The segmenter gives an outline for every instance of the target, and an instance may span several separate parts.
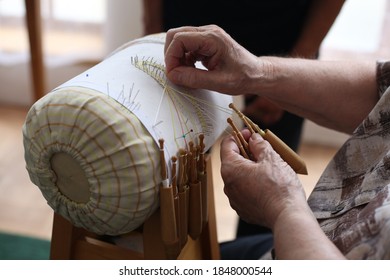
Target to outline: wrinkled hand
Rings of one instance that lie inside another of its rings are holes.
[[[259,70],[259,59],[244,48],[235,41],[222,29],[214,25],[199,27],[183,27],[172,29],[167,32],[165,47],[165,57],[166,71],[168,79],[176,84],[192,88],[202,88],[217,91],[228,94],[235,95],[250,93],[251,89],[249,87],[252,78],[263,74]],[[207,70],[195,68],[195,64],[199,60]]]
[[[241,218],[250,223],[266,226],[272,229],[280,214],[286,211],[293,211],[301,205],[306,203],[305,193],[297,176],[290,166],[285,163],[281,158],[272,148],[268,142],[262,139],[260,135],[254,133],[250,138],[250,132],[244,129],[243,134],[249,143],[249,147],[253,157],[254,161],[246,159],[240,155],[239,149],[233,137],[228,137],[223,140],[221,146],[221,173],[225,184],[224,191],[228,198],[231,206]]]

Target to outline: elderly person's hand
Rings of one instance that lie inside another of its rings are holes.
[[[221,144],[221,158],[222,162],[221,171],[225,185],[224,189],[232,207],[246,222],[267,226],[272,230],[274,238],[274,246],[277,258],[284,259],[343,259],[344,257],[341,253],[322,231],[317,222],[306,201],[305,194],[297,175],[280,157],[272,148],[270,144],[257,134],[250,135],[250,131],[244,130],[243,135],[248,141],[253,160],[246,159],[240,155],[239,149],[233,137],[226,137]]]
[[[228,137],[223,140],[221,147],[221,162],[222,160],[221,172],[225,185],[224,190],[229,199],[232,208],[236,210],[239,216],[250,223],[263,225],[273,229],[275,223],[281,214],[302,212],[302,209],[309,211],[307,205],[304,191],[300,182],[296,174],[288,164],[274,151],[269,143],[261,138],[260,134],[251,134],[247,129],[242,132],[248,141],[253,160],[246,159],[240,155],[239,149],[233,137]]]
[[[262,64],[259,59],[244,48],[235,41],[222,29],[214,25],[199,27],[184,27],[168,30],[165,46],[165,60],[167,76],[173,83],[192,88],[205,88],[216,91],[233,95],[243,94],[253,92],[250,86],[256,79],[264,74],[261,70]],[[195,63],[199,61],[208,69],[206,70],[195,68]]]

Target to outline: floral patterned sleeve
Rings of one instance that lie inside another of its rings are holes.
[[[377,75],[378,93],[381,98],[383,94],[386,90],[386,89],[390,87],[390,61],[378,61],[377,64]]]

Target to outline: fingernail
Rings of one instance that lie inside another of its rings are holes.
[[[261,137],[258,133],[254,133],[251,135],[251,139],[254,140],[260,140],[261,138]]]

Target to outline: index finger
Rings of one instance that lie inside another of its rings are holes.
[[[167,31],[166,35],[166,39],[164,48],[164,52],[165,54],[172,41],[174,37],[177,33],[186,32],[197,32],[204,31],[208,28],[207,26],[201,27],[189,26],[185,26],[183,27],[173,28]]]
[[[196,60],[200,61],[212,57],[217,52],[217,48],[209,43],[210,35],[209,31],[213,30],[214,26],[206,26],[202,27],[184,27],[173,29],[168,31],[165,46],[164,45],[166,70],[168,74],[173,69],[179,66],[191,66],[186,64],[186,55],[191,53],[192,63]]]
[[[179,27],[177,28],[173,28],[168,30],[166,34],[166,38],[164,48],[164,54],[166,53],[167,49],[171,43],[175,35],[176,34],[180,32],[192,31],[192,32],[196,31],[196,28],[194,27]]]

